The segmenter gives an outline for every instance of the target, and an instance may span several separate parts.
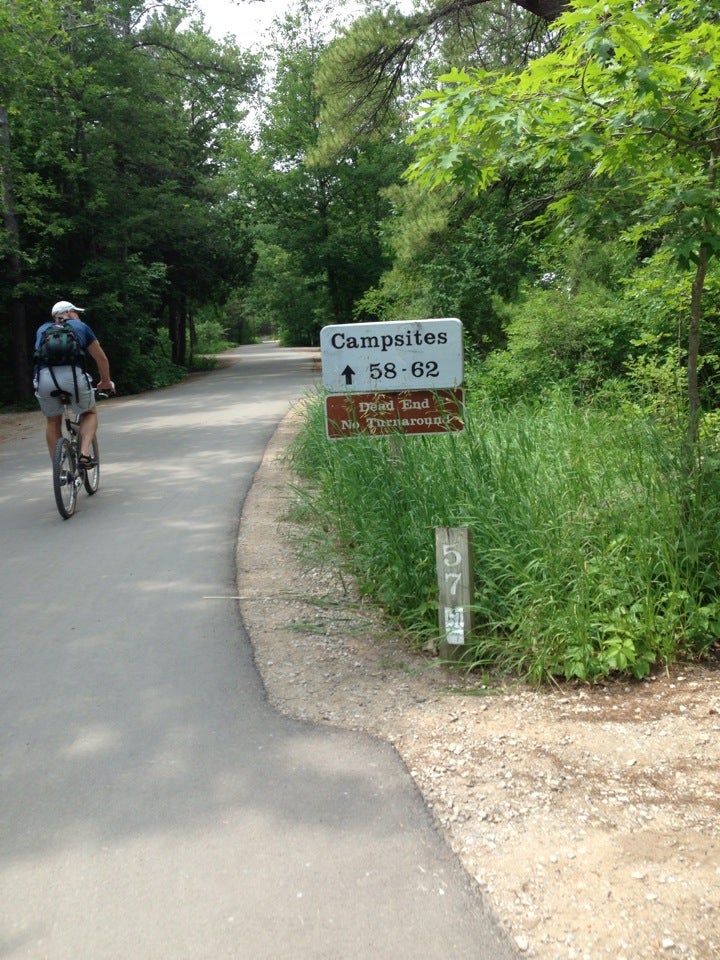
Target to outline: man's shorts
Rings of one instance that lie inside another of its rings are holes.
[[[53,367],[54,381],[49,368],[42,368],[39,373],[35,394],[39,402],[42,413],[48,417],[56,416],[63,413],[63,405],[60,398],[50,395],[59,389],[66,391],[70,396],[72,409],[76,414],[86,412],[95,408],[95,393],[91,383],[90,377],[79,368],[74,368],[69,365]],[[77,400],[75,385],[77,381]]]

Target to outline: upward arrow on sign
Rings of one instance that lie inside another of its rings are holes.
[[[355,372],[349,365],[340,373],[345,379],[345,384],[349,386],[352,384]]]

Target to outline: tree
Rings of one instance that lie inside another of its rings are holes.
[[[398,319],[409,316],[460,316],[469,337],[482,355],[505,341],[497,308],[497,297],[513,299],[523,275],[533,268],[527,257],[527,244],[517,233],[516,216],[525,216],[538,179],[530,176],[512,185],[512,190],[498,189],[480,199],[451,185],[447,190],[430,192],[414,184],[398,184],[386,193],[392,205],[391,215],[382,223],[383,240],[392,260],[391,270],[381,278],[378,288],[368,291],[359,305],[358,317]],[[400,142],[409,129],[407,119],[416,109],[408,94],[452,64],[505,70],[522,69],[532,51],[537,55],[543,50],[545,33],[535,34],[537,23],[514,3],[487,4],[463,10],[461,22],[447,23],[435,44],[419,54],[394,112],[386,118],[383,138]],[[381,135],[369,124],[365,132],[358,130],[359,118],[342,127],[345,104],[336,100],[343,86],[329,82],[323,121],[335,130],[334,138],[323,131],[323,155],[328,155],[345,138],[359,137],[362,142],[374,142]],[[323,74],[330,82],[345,58],[353,60],[353,29],[330,52]],[[356,41],[361,44],[368,21],[360,21]]]
[[[519,74],[478,71],[454,71],[440,78],[441,89],[427,93],[427,105],[418,120],[412,141],[418,154],[408,176],[428,188],[453,182],[481,192],[500,180],[531,168],[555,171],[557,193],[547,209],[568,228],[577,227],[587,216],[612,218],[618,205],[608,201],[615,195],[633,201],[621,232],[635,243],[648,240],[667,249],[688,275],[689,302],[687,382],[689,407],[688,440],[692,447],[697,437],[699,411],[698,366],[703,291],[709,258],[720,252],[720,192],[716,178],[720,144],[720,81],[714,61],[720,40],[720,21],[715,3],[681,0],[670,7],[661,0],[605,0],[601,2],[574,0],[569,11],[556,22],[561,37],[558,49],[535,61]],[[571,171],[563,184],[557,170]]]
[[[183,363],[194,303],[215,302],[234,284],[246,280],[250,269],[250,237],[237,218],[239,210],[223,193],[225,131],[238,125],[258,70],[258,57],[210,39],[196,21],[185,27],[188,3],[151,5],[124,0],[102,2],[15,0],[0,7],[0,52],[4,66],[0,81],[0,171],[5,229],[0,232],[0,251],[9,267],[0,278],[1,303],[12,304],[12,336],[4,329],[0,334],[14,348],[15,396],[27,396],[30,386],[26,314],[39,320],[58,291],[90,300],[97,329],[109,347],[114,332],[133,328],[123,342],[136,344],[136,358],[121,350],[115,368],[121,379],[125,360],[136,369],[129,381],[137,388],[151,385],[152,346],[160,323],[168,325],[174,360]]]
[[[398,179],[410,156],[402,142],[355,145],[330,158],[314,157],[320,122],[321,102],[314,84],[318,65],[327,46],[331,7],[303,2],[279,24],[273,50],[272,73],[257,134],[258,149],[254,164],[251,202],[257,216],[261,262],[254,282],[265,287],[276,284],[277,290],[255,290],[249,302],[262,306],[263,316],[271,303],[277,311],[275,319],[287,342],[316,343],[318,331],[325,322],[351,322],[354,303],[378,278],[387,265],[380,242],[378,224],[389,208],[381,189]]]
[[[5,303],[9,304],[9,326],[0,332],[0,342],[11,347],[14,385],[17,396],[27,398],[32,390],[27,374],[28,364],[26,311],[22,292],[27,262],[23,242],[22,220],[34,219],[42,233],[50,228],[43,223],[40,213],[43,198],[48,186],[19,164],[13,145],[13,130],[26,122],[35,105],[44,118],[50,117],[75,67],[54,42],[62,9],[52,0],[40,4],[31,0],[11,0],[0,8],[0,116],[0,198],[2,202],[4,231],[0,231],[0,253],[7,266]]]

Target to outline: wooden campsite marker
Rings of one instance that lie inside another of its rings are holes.
[[[439,526],[436,530],[436,563],[439,591],[439,624],[441,640],[440,654],[447,659],[459,658],[472,631],[473,575],[471,531],[468,527],[452,528]]]

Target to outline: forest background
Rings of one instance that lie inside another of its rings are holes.
[[[0,352],[0,403],[30,403],[33,332],[60,296],[82,304],[109,357],[122,392],[137,392],[173,382],[222,346],[276,335],[287,345],[315,345],[325,324],[451,316],[462,319],[466,337],[467,428],[462,436],[412,440],[391,458],[383,441],[328,443],[316,401],[295,452],[295,467],[308,478],[304,499],[321,554],[333,554],[421,645],[437,639],[432,530],[436,525],[469,525],[476,540],[476,634],[466,662],[477,669],[503,669],[539,680],[560,676],[590,680],[620,671],[639,677],[676,658],[712,655],[720,626],[718,406],[718,156],[720,87],[716,67],[720,17],[713,3],[454,0],[401,7],[371,2],[350,20],[340,4],[297,0],[260,47],[213,39],[193,2],[140,4],[125,0],[11,0],[0,8],[0,182],[3,202]]]

